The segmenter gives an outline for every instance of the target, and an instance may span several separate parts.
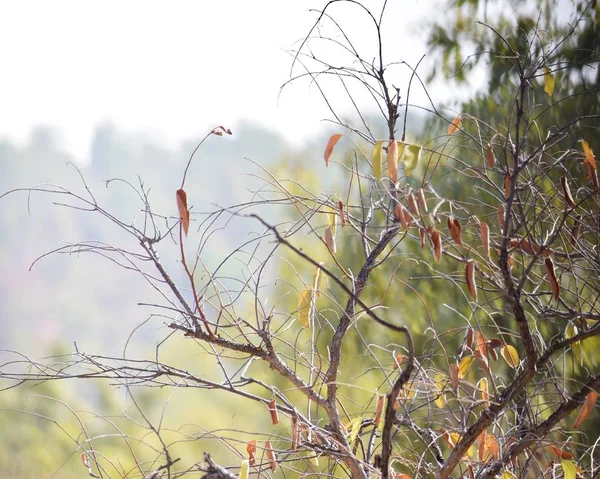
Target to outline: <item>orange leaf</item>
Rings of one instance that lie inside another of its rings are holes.
[[[486,151],[486,159],[488,166],[492,168],[496,166],[496,161],[493,150],[490,144],[488,144],[488,147]]]
[[[341,200],[338,200],[338,208],[340,216],[341,227],[343,228],[345,226],[346,222],[343,204]]]
[[[582,144],[583,151],[585,156],[585,161],[589,166],[595,170],[597,167],[595,156],[592,150],[589,146],[589,145],[585,140],[581,140]]]
[[[484,461],[485,449],[485,444],[486,432],[487,431],[483,430],[478,437],[477,441],[478,441],[479,446],[478,451],[478,457],[480,461]]]
[[[590,413],[593,409],[596,401],[598,397],[598,393],[592,389],[587,395],[583,405],[576,419],[573,427],[576,429],[579,429],[581,425],[586,419]]]
[[[479,331],[474,331],[475,343],[476,349],[479,351],[482,356],[487,357],[488,350],[487,345],[487,339],[484,335],[484,334]]]
[[[453,122],[449,125],[447,135],[451,135],[457,131],[461,126],[462,124],[462,120],[460,116],[458,116],[452,121]]]
[[[460,224],[457,219],[452,216],[449,216],[447,222],[450,233],[453,239],[459,246],[463,246],[461,235],[461,228]]]
[[[488,261],[491,261],[490,254],[490,232],[489,225],[484,222],[480,222],[480,231],[482,243],[484,254]]]
[[[176,192],[176,197],[178,210],[181,223],[184,233],[187,237],[190,221],[190,214],[187,205],[187,197],[186,192],[182,189],[178,189]]]
[[[398,162],[399,158],[398,151],[398,147],[397,143],[394,139],[390,139],[388,143],[387,156],[388,171],[391,181],[395,184],[398,180]]]
[[[324,157],[326,166],[328,166],[329,160],[330,157],[335,146],[342,136],[342,134],[335,134],[330,137],[330,138],[328,142],[324,153]]]
[[[553,445],[548,445],[547,448],[552,453],[557,457],[561,459],[569,459],[573,458],[573,454],[563,449]]]
[[[394,368],[395,369],[397,369],[398,368],[400,364],[402,364],[407,361],[408,357],[402,354],[396,354],[394,358],[395,359]]]
[[[442,242],[440,233],[436,230],[434,230],[431,234],[431,240],[433,244],[434,248],[434,254],[435,258],[438,263],[441,262],[442,254]]]
[[[249,465],[253,466],[255,464],[256,444],[256,440],[250,440],[247,445],[246,449],[248,453],[249,457]]]
[[[548,279],[551,285],[553,298],[557,301],[559,297],[560,291],[560,286],[558,281],[556,277],[554,265],[553,261],[549,256],[545,260],[546,271],[547,273]]]
[[[484,439],[485,445],[485,451],[483,461],[487,460],[490,456],[497,460],[499,459],[499,446],[498,442],[496,438],[493,434],[486,434],[485,441]]]
[[[279,417],[276,402],[275,400],[271,400],[268,404],[268,408],[271,418],[273,426],[279,423]]]
[[[561,179],[561,183],[563,187],[564,194],[566,203],[567,203],[570,208],[575,208],[575,203],[573,199],[567,179],[564,175]]]
[[[270,441],[265,442],[265,449],[266,455],[270,465],[272,472],[275,472],[277,468],[277,465],[274,452]]]
[[[475,260],[468,260],[466,264],[465,271],[465,278],[468,290],[472,297],[477,301],[477,289],[475,279]]]
[[[410,193],[407,196],[408,204],[410,212],[415,216],[419,218],[420,214],[416,198],[412,192],[408,192]]]
[[[418,205],[426,214],[428,211],[428,209],[424,192],[425,191],[421,188],[418,193],[417,198]]]
[[[402,204],[397,204],[394,210],[394,214],[395,218],[399,221],[403,228],[406,229],[411,225],[411,219],[410,214],[406,208]]]
[[[380,423],[383,410],[385,397],[384,395],[378,395],[376,410],[376,412],[374,421],[376,428]]]

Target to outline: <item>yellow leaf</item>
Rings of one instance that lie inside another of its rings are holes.
[[[422,147],[420,145],[412,144],[404,148],[404,153],[402,159],[405,165],[405,175],[409,176],[411,173],[417,166],[420,160],[422,151]]]
[[[332,212],[328,214],[328,226],[332,228],[333,234],[335,235],[337,231],[337,214],[334,212]]]
[[[362,417],[358,417],[351,421],[352,422],[348,425],[348,429],[350,429],[349,444],[354,444],[357,438],[361,428],[362,422]]]
[[[589,166],[596,170],[597,166],[594,153],[593,152],[589,145],[585,140],[581,140],[582,144],[583,151],[585,155],[585,163],[589,164]]]
[[[452,121],[453,122],[449,125],[447,135],[451,135],[457,131],[461,126],[462,124],[462,120],[460,116],[458,116]]]
[[[239,475],[239,479],[248,479],[249,475],[249,461],[247,460],[243,460],[240,467]]]
[[[561,466],[563,471],[564,479],[576,479],[577,471],[575,464],[571,461],[567,460],[562,460],[561,462]]]
[[[500,477],[500,479],[517,479],[515,475],[512,472],[508,471],[504,471]]]
[[[462,379],[466,376],[474,360],[474,356],[468,356],[461,359],[458,366],[458,376],[461,380]]]
[[[544,67],[544,90],[548,95],[548,96],[552,97],[554,91],[555,81],[554,76],[550,69],[546,67]]]
[[[517,351],[512,345],[506,345],[501,348],[501,354],[509,366],[514,369],[518,366],[519,362],[519,356]]]
[[[330,137],[330,138],[328,142],[324,153],[324,157],[326,166],[328,166],[329,159],[336,144],[340,139],[342,136],[342,134],[335,134]]]
[[[382,142],[379,141],[375,143],[372,155],[373,167],[373,172],[374,176],[377,180],[381,180],[382,166]]]
[[[443,374],[437,373],[434,377],[434,383],[436,392],[439,396],[435,399],[435,403],[438,408],[444,408],[446,404],[445,394],[443,392],[447,379]]]
[[[298,320],[302,326],[310,328],[310,319],[311,307],[313,300],[313,291],[310,289],[306,289],[308,290],[299,291],[298,296],[298,305],[297,314]]]
[[[583,364],[583,359],[582,346],[580,341],[575,341],[571,346],[573,354],[576,360]],[[567,326],[565,332],[565,338],[570,339],[578,334],[578,329],[574,323],[570,322]]]
[[[483,400],[486,407],[489,407],[489,398],[488,383],[487,378],[483,377],[485,378],[481,378],[477,384],[477,388],[479,389],[481,396],[482,400]]]

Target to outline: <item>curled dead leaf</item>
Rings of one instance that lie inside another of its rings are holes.
[[[410,212],[415,216],[418,217],[420,216],[419,208],[415,196],[412,192],[412,191],[407,195],[407,199]]]
[[[324,158],[326,166],[328,166],[329,160],[335,146],[342,136],[342,134],[334,134],[329,138],[324,154]]]
[[[508,198],[510,193],[511,187],[511,183],[512,179],[510,175],[506,175],[504,178],[504,190],[505,198]]]
[[[428,209],[426,201],[425,194],[423,188],[420,188],[418,193],[417,196],[417,200],[419,208],[423,210],[426,214],[428,211]]]
[[[463,244],[461,236],[461,227],[459,221],[451,215],[450,215],[447,220],[448,227],[452,238],[459,246],[462,246]]]
[[[459,369],[458,365],[453,363],[454,364],[450,364],[449,369],[449,373],[451,381],[452,386],[455,391],[458,387],[459,381]]]
[[[579,429],[582,423],[586,420],[590,413],[593,409],[597,399],[598,399],[598,393],[592,389],[587,395],[583,405],[576,419],[573,427],[576,429]]]
[[[275,455],[270,441],[266,441],[265,446],[265,452],[272,472],[276,472],[277,466]]]
[[[585,163],[589,165],[592,169],[596,170],[597,166],[595,156],[592,149],[590,148],[588,143],[584,140],[580,140],[582,143],[582,148],[584,153],[585,159]]]
[[[424,228],[420,228],[419,230],[420,238],[420,242],[421,248],[422,250],[425,246],[425,239],[426,231]]]
[[[500,228],[501,231],[503,231],[505,220],[506,219],[505,210],[504,204],[500,204],[498,207],[497,212],[497,218]]]
[[[249,465],[253,466],[254,464],[255,466],[256,444],[256,440],[250,440],[247,445],[246,449],[249,456]]]
[[[187,204],[187,197],[186,192],[182,189],[178,189],[176,192],[176,197],[178,210],[180,219],[180,223],[184,233],[187,237],[190,221],[190,215],[189,210]]]
[[[454,134],[461,126],[462,125],[462,121],[461,116],[457,116],[452,122],[449,126],[447,134],[450,135]]]
[[[344,228],[346,224],[345,212],[344,211],[344,206],[341,200],[338,200],[338,211],[340,215],[340,219],[341,227]]]
[[[279,417],[276,402],[275,400],[271,400],[268,404],[268,408],[272,422],[273,425],[277,425],[279,422]]]
[[[553,260],[549,256],[545,260],[545,264],[546,268],[547,276],[551,286],[553,299],[557,301],[559,299],[560,291],[560,286],[555,273],[555,269]]]
[[[465,278],[468,290],[471,295],[476,302],[478,296],[476,283],[475,278],[475,261],[471,259],[467,261],[465,268]]]
[[[486,152],[486,161],[488,166],[492,168],[496,166],[496,161],[494,153],[491,145],[488,142],[488,146]]]
[[[400,223],[404,229],[408,229],[411,223],[411,219],[410,214],[406,208],[401,204],[397,204],[394,209],[394,216]]]
[[[561,182],[563,189],[565,200],[569,207],[571,208],[575,208],[575,205],[576,206],[571,193],[567,178],[564,175],[561,179]]]
[[[443,250],[442,249],[442,241],[440,233],[436,230],[433,230],[431,233],[430,238],[434,248],[434,256],[437,262],[441,262],[442,254]]]
[[[376,427],[379,426],[381,419],[382,414],[384,405],[385,397],[384,395],[378,395],[377,397],[377,401],[376,412],[374,422]]]
[[[485,258],[489,261],[491,261],[490,254],[490,232],[489,225],[484,222],[480,222],[480,232],[483,249]]]
[[[332,254],[336,254],[336,244],[335,237],[332,226],[328,226],[325,231],[325,242],[327,246],[327,247]]]
[[[575,219],[573,227],[571,231],[570,239],[570,243],[572,247],[575,247],[578,241],[580,235],[582,215],[577,215]]]

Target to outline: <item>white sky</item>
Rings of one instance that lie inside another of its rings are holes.
[[[238,119],[249,119],[277,130],[297,144],[313,132],[323,129],[322,118],[330,117],[315,89],[304,82],[285,90],[278,103],[279,88],[288,79],[291,57],[285,51],[306,33],[316,17],[309,9],[324,6],[325,0],[175,0],[171,1],[127,0],[84,1],[80,0],[0,0],[0,135],[22,143],[36,125],[52,125],[61,133],[63,146],[79,159],[87,157],[91,138],[96,124],[108,121],[125,130],[148,132],[171,144],[202,133],[215,124],[233,125]],[[432,4],[431,0],[390,0],[389,60],[404,59],[414,64],[425,51],[423,42],[412,35],[409,25]],[[338,16],[370,36],[366,20],[347,6],[337,7]],[[365,4],[377,11],[380,0],[365,0]]]

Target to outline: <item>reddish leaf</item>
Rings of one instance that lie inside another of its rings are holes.
[[[562,185],[566,203],[567,203],[570,208],[575,208],[575,203],[573,199],[567,179],[564,175],[561,179],[561,183]]]
[[[476,284],[475,279],[475,260],[468,260],[466,264],[465,271],[465,278],[468,290],[471,295],[476,302],[478,296]]]
[[[407,196],[408,204],[410,212],[415,216],[419,218],[420,214],[416,198],[412,192],[408,192],[410,193]]]
[[[89,469],[90,467],[87,456],[87,455],[85,452],[80,454],[80,458],[81,462],[85,467]]]
[[[586,420],[590,413],[593,409],[596,401],[598,397],[598,393],[592,389],[587,395],[583,405],[577,417],[573,426],[575,429],[579,429],[582,423]]]
[[[434,247],[434,256],[437,262],[441,262],[442,254],[442,242],[440,233],[436,230],[433,230],[430,237],[433,245]]]
[[[487,345],[487,339],[484,335],[484,334],[479,331],[474,331],[475,346],[482,356],[487,357],[488,350]]]
[[[461,228],[460,224],[457,219],[452,216],[449,216],[447,222],[451,237],[459,246],[463,246],[461,235]]]
[[[541,246],[537,244],[529,242],[528,240],[523,239],[519,240],[518,238],[512,238],[509,243],[511,247],[518,247],[528,254],[539,254],[541,250]],[[546,248],[543,252],[543,256],[548,257],[550,256],[552,252],[550,249]]]
[[[504,193],[506,198],[508,198],[510,193],[511,183],[511,177],[510,175],[506,175],[504,178]]]
[[[346,222],[344,208],[344,206],[341,200],[338,200],[338,209],[340,216],[340,221],[342,229],[344,226],[345,228]]]
[[[335,146],[342,136],[342,134],[335,134],[330,137],[330,138],[328,142],[324,153],[324,157],[326,166],[328,166],[329,160],[330,157]]]
[[[396,204],[394,211],[394,216],[400,223],[404,229],[408,229],[410,225],[411,221],[410,213],[408,211],[402,204]]]
[[[274,452],[270,441],[265,442],[265,450],[268,461],[272,472],[275,472],[277,468],[277,465]]]
[[[553,445],[548,445],[547,447],[550,452],[554,454],[557,458],[564,459],[569,459],[573,458],[573,454],[563,449]]]
[[[462,120],[460,116],[457,116],[452,122],[449,126],[448,129],[448,135],[452,135],[454,133],[460,128],[462,124]]]
[[[545,260],[546,271],[547,273],[548,279],[551,285],[553,298],[557,301],[559,297],[560,291],[560,286],[556,276],[555,271],[553,260],[549,256]]]
[[[478,437],[477,441],[479,446],[478,449],[478,457],[479,461],[483,461],[484,460],[485,452],[485,444],[486,432],[487,431],[483,430]]]
[[[398,368],[400,364],[402,364],[407,361],[408,357],[402,354],[396,354],[394,358],[395,359],[394,368],[395,369],[397,369]]]
[[[500,230],[503,231],[505,219],[506,219],[504,204],[500,204],[497,210],[497,216],[498,222],[500,226]]]
[[[249,465],[253,466],[254,465],[255,465],[256,444],[256,440],[250,440],[247,445],[246,449],[248,453],[249,457]]]
[[[394,184],[398,182],[398,162],[399,158],[398,151],[398,147],[397,143],[394,139],[390,139],[388,143],[387,158],[388,170],[389,176],[391,180]]]
[[[496,166],[496,161],[493,150],[490,144],[489,143],[486,152],[486,157],[487,165],[492,168]]]
[[[276,402],[275,400],[271,400],[268,404],[268,408],[271,418],[273,426],[279,423],[279,417]]]
[[[488,374],[490,373],[489,368],[489,362],[487,358],[487,357],[482,355],[479,350],[475,350],[473,354],[475,358],[478,362],[484,371]]]
[[[489,225],[484,222],[480,222],[480,231],[482,243],[483,248],[485,257],[488,261],[491,261],[490,254],[490,232]]]
[[[187,197],[186,192],[182,189],[178,189],[176,192],[176,196],[177,204],[181,225],[183,229],[185,235],[187,236],[190,222],[190,214],[187,205]]]

